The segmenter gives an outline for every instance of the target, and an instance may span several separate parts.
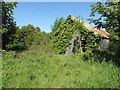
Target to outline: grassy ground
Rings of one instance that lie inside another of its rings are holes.
[[[3,61],[3,76],[2,74],[3,80],[3,87],[16,88],[31,88],[53,88],[51,87],[58,88],[103,88],[120,88],[120,68],[114,66],[114,65],[103,62],[102,64],[94,63],[91,65],[88,60],[85,62],[78,57],[75,57],[75,55],[70,56],[54,54],[55,53],[50,53],[42,52],[42,46],[41,49],[34,48],[34,50],[25,51],[21,53],[17,54],[17,56],[16,57],[14,52],[12,52],[4,54]]]

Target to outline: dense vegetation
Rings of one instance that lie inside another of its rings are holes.
[[[101,64],[96,63],[94,62],[91,66],[91,63],[87,61],[83,61],[82,55],[77,56],[73,55],[67,56],[65,55],[55,54],[52,52],[48,52],[52,50],[50,50],[46,52],[45,48],[41,48],[41,46],[37,47],[35,47],[29,50],[23,52],[16,55],[16,53],[14,52],[5,52],[4,51],[5,55],[3,58],[3,76],[2,74],[3,82],[3,87],[6,88],[120,88],[120,68],[117,67],[111,63],[102,62]]]
[[[109,52],[111,52],[109,56],[113,56],[115,58],[112,58],[115,63],[120,66],[120,53],[119,55],[120,49],[120,42],[119,44],[120,40],[120,1],[118,0],[118,2],[106,2],[103,4],[102,2],[98,2],[95,4],[91,5],[91,12],[90,16],[93,17],[98,13],[100,16],[99,18],[95,19],[91,18],[90,21],[90,22],[95,24],[97,26],[95,27],[101,28],[105,28],[105,30],[109,32],[111,36],[110,39],[109,47],[108,52],[105,52],[109,54]]]
[[[52,33],[51,38],[53,42],[54,47],[58,50],[56,51],[61,54],[61,53],[65,53],[66,49],[70,44],[70,40],[73,38],[80,38],[79,42],[78,43],[75,47],[81,47],[78,49],[81,49],[76,51],[79,51],[81,53],[86,51],[91,50],[89,51],[95,50],[100,42],[100,37],[99,35],[95,35],[92,31],[88,30],[83,26],[83,22],[80,22],[80,19],[78,17],[75,19],[71,19],[73,18],[69,15],[66,20],[62,23],[61,24],[57,30],[53,32]],[[74,37],[73,35],[74,33]]]
[[[3,2],[2,5],[2,9],[0,9],[0,12],[2,12],[2,31],[1,29],[2,33],[2,38],[5,38],[3,39],[2,40],[2,48],[7,50],[8,49],[7,45],[13,42],[14,35],[16,32],[16,23],[13,18],[13,11],[16,6],[17,3],[15,2],[7,3]]]
[[[110,47],[106,51],[100,50],[98,48],[100,37],[99,35],[95,35],[84,27],[82,22],[80,22],[79,18],[74,19],[69,15],[66,19],[62,18],[57,18],[55,22],[52,26],[52,32],[48,33],[42,32],[40,28],[35,26],[31,24],[24,26],[20,28],[16,24],[13,17],[13,11],[15,6],[16,8],[17,3],[11,2],[7,3],[3,2],[2,7],[2,16],[3,14],[2,21],[2,44],[3,49],[2,52],[3,56],[2,61],[2,80],[3,84],[2,87],[7,88],[41,88],[39,87],[48,88],[73,88],[77,87],[84,88],[120,88],[120,67],[119,46],[120,46],[118,42],[120,41],[119,21],[117,21],[119,14],[119,8],[117,8],[117,3],[111,2],[107,2],[104,4],[99,2],[93,5],[92,4],[92,9],[91,16],[94,16],[95,12],[97,12],[102,15],[102,16],[96,20],[89,19],[99,28],[103,23],[100,18],[105,18],[106,22],[104,20],[104,28],[112,35],[110,39]],[[81,38],[78,44],[80,48],[75,54],[69,55],[64,54],[68,45],[70,44],[69,41],[72,37],[73,33],[80,34]],[[114,18],[115,23],[110,24],[112,18]],[[111,9],[116,11],[114,13],[110,13]],[[107,14],[111,14],[109,18]],[[103,13],[102,10],[106,10]]]

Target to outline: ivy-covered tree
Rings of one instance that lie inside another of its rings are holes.
[[[4,2],[3,0],[2,5],[2,9],[0,9],[1,11],[0,12],[2,12],[2,48],[4,49],[8,49],[7,45],[10,44],[12,44],[14,35],[16,32],[16,22],[14,21],[13,14],[14,8],[16,7],[17,3],[18,2]]]
[[[90,19],[90,22],[95,24],[97,27],[101,28],[105,28],[105,30],[109,32],[111,36],[110,38],[109,51],[110,52],[114,55],[116,56],[114,57],[118,59],[116,61],[120,63],[120,54],[119,56],[120,49],[120,1],[118,0],[119,2],[109,2],[109,0],[108,1],[103,3],[104,2],[98,2],[94,4],[91,5],[91,12],[90,16],[93,17],[97,14],[101,15],[98,17],[100,18],[94,19],[95,18]]]
[[[91,51],[96,48],[98,43],[99,43],[100,39],[100,37],[96,35],[91,31],[87,30],[83,25],[83,23],[82,21],[81,23],[79,18],[73,19],[70,14],[65,21],[65,22],[62,23],[58,29],[57,31],[56,29],[56,31],[52,33],[52,37],[51,38],[53,42],[54,47],[53,45],[53,47],[57,50],[57,52],[61,54],[61,53],[65,53],[67,49],[67,47],[71,44],[70,41],[75,35],[75,38],[79,38],[78,43],[78,45],[76,45],[78,46],[74,45],[76,49],[77,46],[80,50],[80,52],[84,52],[88,50],[92,50]]]

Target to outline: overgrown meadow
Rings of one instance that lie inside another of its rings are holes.
[[[12,51],[8,51],[8,52],[3,50],[3,59],[2,63],[3,68],[2,75],[2,80],[3,86],[1,87],[8,88],[120,88],[120,68],[115,65],[113,65],[112,61],[108,62],[102,61],[102,63],[96,62],[97,60],[91,62],[88,58],[88,60],[85,59],[84,54],[86,55],[86,53],[78,54],[67,55],[63,54],[57,54],[52,45],[53,45],[49,39],[50,38],[45,38],[43,34],[43,36],[41,41],[42,43],[39,45],[33,45],[29,47],[30,48],[21,52]],[[48,37],[48,35],[45,36]]]
[[[57,18],[54,23],[52,27],[52,32],[48,33],[41,31],[40,27],[35,27],[34,25],[30,24],[21,27],[17,26],[13,18],[13,13],[14,9],[18,4],[15,2],[2,2],[2,48],[1,53],[2,51],[2,87],[5,88],[120,88],[120,58],[119,54],[120,48],[120,41],[119,22],[117,22],[118,16],[119,9],[114,9],[118,7],[116,2],[106,2],[105,5],[110,8],[103,8],[103,13],[100,8],[105,6],[101,2],[95,3],[97,4],[92,5],[92,9],[91,16],[93,16],[98,9],[98,13],[103,15],[106,19],[106,23],[104,26],[109,32],[111,34],[110,39],[109,47],[104,50],[99,49],[99,44],[102,37],[100,35],[96,35],[91,31],[87,30],[83,25],[79,18],[73,19],[70,14],[67,18]],[[66,48],[70,45],[70,41],[72,38],[74,32],[80,36],[79,43],[76,44],[74,48],[79,47],[79,49],[75,49],[75,53],[70,54],[66,54]],[[99,27],[101,24],[100,19],[92,21]],[[108,18],[107,15],[111,9],[116,11]],[[114,18],[115,19],[113,23],[117,24],[111,24],[111,18],[112,16],[112,22]],[[116,5],[113,8],[112,5]]]
[[[62,55],[56,54],[52,52],[43,52],[45,51],[44,49],[40,50],[38,46],[37,49],[33,49],[17,54],[14,52],[5,52],[5,56],[3,58],[3,72],[2,76],[3,80],[3,87],[6,88],[120,88],[120,68],[117,67],[110,62],[110,63],[103,62],[100,64],[99,64],[95,62],[91,64],[90,61],[83,61],[82,59],[82,55],[81,57],[77,55],[71,55],[65,56],[67,55]]]

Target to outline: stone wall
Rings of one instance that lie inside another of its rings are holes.
[[[102,38],[101,42],[100,43],[100,49],[102,50],[106,50],[108,48],[109,44],[109,39],[107,38]]]
[[[65,54],[72,54],[77,53],[78,49],[80,49],[80,46],[77,45],[80,43],[80,36],[79,35],[74,33],[71,40],[70,39],[70,44],[67,48]],[[102,38],[100,44],[99,49],[104,50],[106,50],[108,48],[109,44],[109,39],[107,38]]]
[[[67,48],[65,54],[71,54],[76,53],[79,48],[79,46],[77,46],[79,42],[80,38],[78,34],[75,32],[74,32],[72,36],[72,39],[70,40],[70,44]]]

